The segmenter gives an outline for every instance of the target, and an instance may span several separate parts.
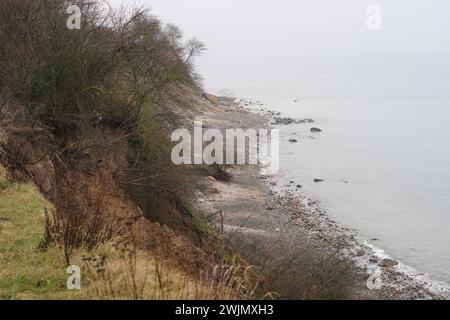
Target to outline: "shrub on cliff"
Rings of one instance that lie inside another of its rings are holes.
[[[145,8],[113,10],[99,0],[1,0],[0,8],[0,94],[13,97],[26,107],[30,121],[48,129],[53,134],[55,143],[47,153],[58,167],[63,162],[65,170],[83,170],[79,162],[70,160],[88,157],[90,162],[97,164],[116,161],[108,172],[119,171],[117,182],[147,214],[145,206],[147,199],[183,203],[181,199],[184,176],[171,164],[170,153],[171,142],[168,134],[172,129],[174,114],[164,101],[167,92],[178,86],[198,87],[199,83],[193,65],[193,58],[204,51],[204,45],[196,39],[184,42],[181,31],[173,25],[164,25]],[[70,15],[65,10],[74,4],[79,8],[81,15],[80,29],[68,29],[67,22]],[[75,195],[65,194],[59,189],[57,198],[70,200]],[[72,215],[77,215],[74,204],[65,205]],[[100,166],[94,165],[90,170],[93,175],[99,174],[94,169]],[[163,209],[156,209],[161,211],[156,216],[167,214]],[[115,151],[110,140],[117,141]],[[111,161],[105,161],[109,156]]]
[[[96,117],[115,124],[132,128],[140,118],[143,104],[155,101],[164,91],[168,84],[179,83],[195,84],[196,75],[192,66],[192,58],[204,50],[203,45],[196,40],[191,40],[186,43],[182,42],[181,32],[174,26],[165,26],[144,8],[127,11],[114,11],[106,7],[101,1],[29,0],[3,0],[0,5],[0,85],[4,90],[8,89],[25,103],[29,111],[54,129],[65,131],[69,128],[76,128],[77,122],[86,117]],[[81,12],[81,29],[70,30],[66,24],[69,16],[65,9],[70,5],[77,5]]]

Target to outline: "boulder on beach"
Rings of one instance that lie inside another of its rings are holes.
[[[216,180],[225,182],[229,182],[233,176],[232,175],[232,174],[227,171],[224,170],[219,167],[214,167],[213,170],[215,171],[212,175],[212,177]]]
[[[399,263],[398,261],[390,259],[384,259],[379,262],[379,266],[383,268],[392,268],[398,265]]]
[[[358,257],[361,257],[365,255],[366,253],[364,249],[359,249],[356,254]]]
[[[314,133],[322,132],[322,130],[320,128],[314,127],[309,130],[312,132],[316,132]]]

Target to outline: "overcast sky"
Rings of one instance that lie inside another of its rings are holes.
[[[368,72],[431,73],[437,74],[450,72],[450,0],[280,0],[276,1],[260,0],[109,0],[115,5],[122,3],[151,6],[153,13],[164,21],[176,24],[184,31],[187,37],[197,37],[205,43],[208,49],[204,57],[198,59],[198,66],[208,85],[216,86],[242,75],[284,75],[316,73],[361,73]],[[368,5],[377,4],[381,10],[381,30],[373,31],[366,27]]]

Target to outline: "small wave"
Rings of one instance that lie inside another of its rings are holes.
[[[411,278],[412,281],[422,286],[428,290],[432,293],[443,297],[450,300],[450,285],[446,282],[434,280],[431,274],[424,274],[420,272],[416,269],[408,265],[407,265],[396,259],[394,259],[390,256],[382,249],[375,246],[369,243],[365,239],[362,242],[364,246],[368,247],[372,251],[372,255],[380,259],[390,259],[394,260],[398,262],[398,265],[394,269],[403,274],[407,277]]]

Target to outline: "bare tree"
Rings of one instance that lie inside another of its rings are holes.
[[[194,38],[189,40],[186,44],[184,49],[185,53],[185,61],[183,61],[187,64],[190,63],[193,58],[201,55],[205,52],[206,48],[203,42],[202,42],[196,38]]]

